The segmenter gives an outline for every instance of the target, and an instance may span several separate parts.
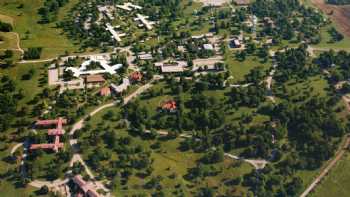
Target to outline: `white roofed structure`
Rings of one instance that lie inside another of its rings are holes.
[[[111,85],[111,89],[115,92],[117,93],[121,93],[125,91],[130,85],[130,80],[127,78],[123,78],[123,80],[122,84],[118,85],[112,83]]]
[[[137,17],[133,20],[137,21],[141,21],[141,22],[145,27],[147,30],[152,30],[154,22],[151,22],[147,20],[148,16],[140,15],[142,14],[137,14]]]
[[[73,72],[73,76],[75,77],[79,77],[82,75],[93,75],[107,73],[112,74],[110,75],[116,74],[116,70],[120,69],[123,65],[121,64],[117,64],[112,66],[108,64],[107,60],[103,58],[101,58],[97,56],[90,56],[90,59],[86,61],[85,61],[81,64],[80,68],[70,67],[66,68],[65,71],[69,71]],[[101,69],[91,70],[87,70],[87,66],[94,62],[98,62],[101,66],[102,67]]]
[[[111,24],[107,23],[106,26],[107,28],[106,29],[111,33],[113,38],[118,42],[119,42],[123,41],[121,39],[121,37],[125,36],[125,34],[120,34],[116,31],[115,31],[113,26]]]
[[[122,4],[124,5],[117,5],[116,7],[124,10],[129,12],[133,10],[140,10],[143,8],[140,6],[136,5],[129,2],[127,3]]]

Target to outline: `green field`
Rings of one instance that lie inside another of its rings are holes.
[[[234,82],[238,82],[244,80],[244,77],[254,68],[262,66],[265,70],[269,69],[272,65],[273,64],[269,61],[268,61],[265,63],[260,63],[258,58],[255,56],[246,56],[248,57],[244,60],[246,61],[239,61],[235,59],[234,54],[230,53],[226,56],[225,61],[225,62],[227,65],[231,75],[231,76],[235,77],[233,79]]]
[[[126,185],[117,184],[113,194],[118,195],[119,194],[131,196],[135,194],[155,192],[153,189],[144,188],[144,185],[153,177],[162,176],[160,183],[163,191],[166,196],[174,195],[174,192],[182,191],[187,196],[193,196],[194,194],[199,188],[208,186],[218,188],[218,193],[223,194],[229,191],[239,196],[247,192],[246,188],[239,185],[237,186],[229,186],[222,183],[228,180],[249,173],[253,168],[248,164],[229,159],[226,159],[222,162],[215,164],[215,168],[221,169],[222,172],[214,176],[209,176],[199,180],[189,180],[185,177],[190,168],[194,168],[198,165],[198,161],[203,155],[203,153],[196,153],[192,151],[180,151],[179,148],[182,138],[174,139],[159,138],[154,140],[146,139],[137,136],[131,135],[124,129],[116,129],[117,136],[122,137],[131,137],[131,146],[140,145],[147,150],[151,150],[151,157],[153,161],[152,167],[154,169],[151,176],[143,177],[139,175],[138,170],[134,170],[132,175],[128,178],[128,181]],[[120,119],[119,114],[120,112],[118,107],[113,107],[100,112],[90,119],[88,123],[92,128],[84,132],[81,135],[80,140],[86,142],[92,139],[87,136],[91,135],[91,130],[97,129],[96,125],[100,125],[100,128],[110,128],[99,130],[98,135],[103,135],[105,131],[116,128],[115,124],[117,119]],[[86,161],[89,154],[93,153],[94,149],[97,147],[102,147],[107,150],[104,144],[98,141],[95,141],[96,146],[88,148],[85,145],[83,154]],[[118,157],[118,152],[111,151],[112,153],[111,159],[107,161],[103,161],[101,165],[107,165]],[[112,120],[105,120],[104,115],[109,111],[113,111],[115,115]],[[160,147],[155,149],[149,147],[156,142],[160,142]],[[98,176],[99,171],[96,172]],[[208,165],[209,167],[213,165]]]
[[[33,99],[33,98],[48,84],[44,81],[47,79],[47,71],[43,64],[17,64],[17,65],[7,68],[4,69],[0,68],[0,77],[4,76],[8,76],[13,80],[15,81],[17,87],[22,90],[25,97],[22,101],[21,99],[20,105],[24,105],[29,101]],[[31,70],[35,70],[34,71],[33,77],[29,80],[24,80],[23,81],[22,76],[26,74]],[[40,80],[41,81],[46,83],[41,84]]]
[[[14,25],[14,31],[19,33],[21,40],[20,44],[23,49],[30,47],[43,47],[42,59],[55,57],[63,54],[67,51],[70,52],[74,52],[78,50],[78,46],[73,44],[70,40],[63,35],[62,31],[55,27],[55,23],[45,24],[38,24],[39,19],[39,15],[37,13],[38,8],[42,7],[43,1],[37,0],[18,0],[14,1],[10,0],[0,0],[0,18],[8,18],[5,20],[12,20]],[[64,7],[60,9],[58,16],[58,20],[62,19],[73,5],[79,1],[75,0],[70,0],[68,4]],[[23,8],[17,7],[21,4],[23,4]],[[5,47],[0,45],[0,48]],[[15,40],[10,42],[16,42]],[[2,16],[5,15],[6,17]]]
[[[336,165],[329,173],[321,183],[317,186],[315,191],[313,192],[311,196],[316,197],[328,197],[330,196],[345,197],[349,196],[350,190],[350,154],[346,152],[346,155],[344,155],[343,159],[339,161]]]
[[[344,39],[339,42],[335,42],[335,43],[330,42],[331,38],[331,37],[328,31],[332,26],[336,26],[334,25],[328,25],[328,26],[321,28],[321,41],[319,44],[315,45],[312,46],[316,48],[334,49],[341,49],[349,51],[350,49],[350,37],[348,37],[344,36]]]

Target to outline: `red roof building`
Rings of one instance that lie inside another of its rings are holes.
[[[30,150],[41,149],[51,149],[55,151],[56,152],[58,152],[58,149],[64,147],[64,144],[60,142],[60,136],[64,134],[63,125],[67,123],[67,120],[62,118],[57,118],[59,119],[51,120],[38,120],[35,125],[38,126],[47,127],[52,125],[56,125],[56,128],[52,129],[48,129],[48,135],[51,136],[55,136],[55,140],[54,143],[48,144],[33,144],[30,146]]]
[[[100,95],[103,96],[110,96],[111,95],[111,91],[109,87],[103,87],[100,91]]]
[[[141,81],[143,76],[142,76],[141,72],[136,71],[134,72],[129,76],[130,80],[134,82],[138,82]]]
[[[175,101],[171,100],[172,101],[168,101],[163,104],[161,108],[162,108],[162,110],[173,112],[174,111],[177,109],[177,105]]]
[[[91,197],[99,197],[102,196],[98,194],[92,186],[91,184],[85,182],[81,176],[82,175],[77,175],[72,178],[72,179],[74,183],[78,185],[81,190],[83,191],[86,196]]]

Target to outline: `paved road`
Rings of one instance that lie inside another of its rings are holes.
[[[63,180],[62,179],[58,179],[54,181],[46,181],[34,180],[28,184],[30,185],[37,188],[41,188],[41,187],[46,185],[47,186],[50,188],[56,188],[60,186],[69,182],[69,179],[67,178]]]
[[[69,134],[69,135],[73,135],[74,134],[76,130],[81,129],[83,126],[83,124],[86,119],[86,118],[94,116],[94,115],[103,110],[107,108],[112,107],[120,102],[113,102],[101,106],[97,108],[82,119],[78,121],[78,122],[74,124]],[[124,105],[131,101],[134,98],[139,95],[153,86],[153,81],[158,79],[155,79],[137,89],[136,91],[124,98]]]

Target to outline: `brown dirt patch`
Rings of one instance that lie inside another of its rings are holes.
[[[325,3],[325,0],[311,0],[311,1],[315,6],[321,10],[330,17],[332,21],[336,24],[340,32],[349,37],[350,37],[350,5],[343,6],[339,6],[331,5]]]

